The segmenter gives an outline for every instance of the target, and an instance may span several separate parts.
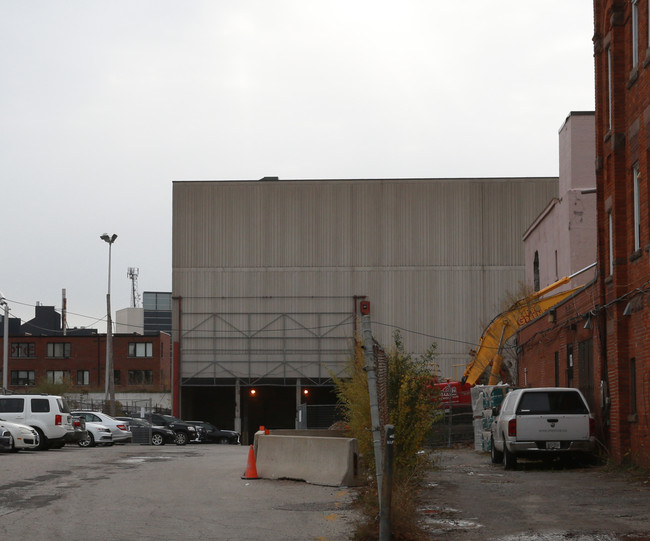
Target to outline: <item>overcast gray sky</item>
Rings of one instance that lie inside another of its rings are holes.
[[[70,326],[105,327],[108,245],[99,238],[103,232],[119,234],[112,251],[112,308],[129,307],[131,282],[127,279],[127,267],[139,267],[139,291],[171,291],[171,204],[173,180],[257,179],[270,175],[286,179],[343,178],[556,176],[558,172],[558,130],[570,111],[593,110],[592,2],[585,0],[396,0],[236,0],[110,0],[0,0],[0,168],[2,209],[0,290],[10,302],[12,315],[31,320],[36,302],[61,308],[61,289],[67,289]]]

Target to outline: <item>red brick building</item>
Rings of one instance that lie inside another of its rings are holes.
[[[84,336],[9,336],[8,389],[14,392],[23,391],[41,382],[55,382],[68,381],[81,392],[103,392],[105,388],[106,344],[106,335],[93,334]],[[116,392],[164,392],[170,390],[170,336],[160,331],[157,335],[113,334],[113,348],[115,387]]]
[[[578,293],[519,333],[518,385],[550,385],[573,386],[584,389],[598,416],[602,439],[614,461],[629,461],[650,468],[650,194],[648,184],[650,149],[650,33],[648,0],[594,0],[594,41],[596,108],[597,248],[597,279]]]

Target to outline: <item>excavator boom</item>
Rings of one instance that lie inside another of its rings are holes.
[[[544,297],[548,292],[569,282],[571,277],[565,277],[545,288],[514,303],[511,307],[494,318],[482,335],[476,355],[467,367],[461,381],[464,383],[475,384],[488,366],[492,366],[489,384],[494,386],[498,381],[502,360],[501,351],[504,344],[521,326],[525,325],[540,316],[546,311],[571,295],[580,288],[572,289]]]

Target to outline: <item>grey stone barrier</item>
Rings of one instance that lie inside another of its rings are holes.
[[[337,437],[280,435],[258,432],[255,436],[255,457],[258,476],[265,479],[286,479],[299,480],[318,485],[333,486],[354,486],[359,484],[357,440],[353,438]]]

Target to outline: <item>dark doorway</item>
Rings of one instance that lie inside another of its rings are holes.
[[[181,397],[181,416],[186,420],[199,420],[209,422],[222,429],[230,430],[234,430],[235,408],[235,387],[214,387],[183,387]]]

